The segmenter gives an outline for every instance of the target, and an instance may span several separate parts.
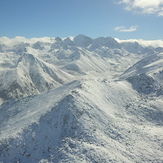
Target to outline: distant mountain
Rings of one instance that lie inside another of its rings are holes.
[[[91,163],[126,162],[130,163],[137,162],[155,162],[162,163],[163,147],[162,149],[163,131],[163,58],[162,47],[143,46],[137,42],[127,42],[119,43],[114,39],[110,37],[101,37],[94,39],[83,35],[79,35],[75,37],[59,38],[61,37],[51,38],[30,39],[33,41],[20,41],[0,44],[0,150],[0,163],[20,162],[25,163],[59,163],[72,162]]]
[[[25,53],[19,57],[17,62],[14,66],[13,68],[7,69],[1,72],[1,77],[0,94],[0,98],[4,99],[5,100],[13,98],[19,98],[24,97],[42,92],[48,90],[52,88],[55,88],[69,81],[72,79],[71,75],[57,68],[53,65],[47,63],[31,54]]]
[[[0,46],[0,52],[2,57],[0,61],[0,65],[1,69],[0,72],[1,76],[0,85],[0,95],[1,101],[5,101],[11,98],[20,98],[40,93],[47,90],[60,86],[63,84],[73,80],[75,78],[79,78],[84,75],[89,74],[108,74],[108,76],[115,76],[123,71],[146,55],[158,53],[158,47],[156,51],[153,47],[152,51],[151,53],[151,48],[144,48],[137,43],[136,46],[132,44],[126,44],[124,43],[120,44],[114,39],[110,37],[101,37],[94,39],[87,36],[81,35],[77,35],[79,36],[64,38],[64,39],[57,37],[54,39],[48,39],[51,40],[47,42],[42,41],[42,39],[30,42],[21,42],[17,40],[18,43],[12,44],[14,45],[2,44]]]

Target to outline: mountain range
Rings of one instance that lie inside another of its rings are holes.
[[[130,163],[137,162],[153,162],[162,163],[163,159],[163,68],[163,47],[144,46],[138,42],[117,42],[116,39],[109,37],[101,37],[94,39],[83,35],[79,35],[75,37],[38,39],[31,42],[22,42],[21,40],[12,44],[5,43],[0,45],[0,151],[0,163],[18,162],[23,163],[29,162],[32,163],[65,163],[69,162],[80,163],[93,163],[126,162]]]

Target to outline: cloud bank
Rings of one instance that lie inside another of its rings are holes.
[[[118,4],[122,4],[124,5],[126,10],[135,12],[141,14],[156,14],[158,16],[163,16],[163,0],[117,0],[118,2]]]
[[[137,30],[138,26],[136,25],[134,26],[130,26],[132,27],[127,28],[124,26],[119,26],[114,28],[115,31],[122,32],[132,32]]]
[[[24,37],[18,36],[14,37],[16,38],[1,37],[0,38],[0,44],[5,44],[9,46],[13,46],[19,44],[23,42],[25,43],[29,43],[31,44],[39,41],[41,42],[45,42],[49,43],[54,42],[54,38],[47,37],[37,38],[31,38],[29,39]]]
[[[147,40],[139,39],[135,39],[121,40],[117,38],[113,38],[118,42],[120,43],[127,42],[137,42],[141,45],[145,47],[150,46],[154,47],[155,48],[159,47],[163,47],[163,40]]]
[[[13,46],[19,44],[23,42],[24,43],[28,43],[32,44],[38,42],[38,41],[48,43],[53,43],[55,42],[55,38],[46,37],[38,38],[31,38],[29,39],[24,37],[18,36],[17,37],[10,39],[12,38],[4,37],[0,37],[0,44],[4,44],[8,46]],[[163,40],[150,40],[136,39],[120,40],[122,39],[115,38],[116,41],[120,43],[125,42],[137,42],[143,46],[145,47],[146,46],[161,47],[163,47]],[[72,37],[68,37],[72,39],[74,38]]]

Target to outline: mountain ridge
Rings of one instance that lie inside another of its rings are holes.
[[[161,163],[163,152],[162,144],[163,136],[163,71],[162,64],[163,58],[162,48],[158,49],[153,47],[144,47],[136,43],[126,44],[121,44],[111,37],[92,39],[83,35],[66,38],[47,38],[43,41],[36,38],[30,43],[20,41],[10,46],[1,46],[0,55],[0,128],[0,162],[4,163],[13,162],[52,163],[79,162],[83,163],[110,162],[125,162],[129,163],[138,162],[156,162]]]
[[[10,109],[14,111],[17,107],[17,111],[23,106],[23,110],[15,114],[21,115],[22,119],[17,116],[13,119],[15,123],[12,122],[12,117],[10,124],[5,124],[8,126],[13,125],[17,129],[18,135],[10,130],[6,136],[7,132],[3,130],[5,135],[1,137],[1,150],[1,154],[0,158],[6,162],[10,160],[17,160],[27,162],[41,162],[45,157],[47,162],[63,162],[67,161],[72,162],[78,160],[78,162],[96,162],[100,161],[104,162],[125,161],[129,162],[147,160],[154,160],[161,161],[161,149],[157,143],[156,139],[152,133],[148,131],[148,127],[158,128],[159,130],[161,123],[161,115],[155,107],[150,107],[148,112],[155,112],[160,116],[155,123],[152,118],[151,120],[153,114],[147,114],[145,108],[150,106],[155,101],[151,100],[148,100],[149,104],[144,101],[138,102],[140,97],[133,91],[131,86],[122,81],[112,81],[96,79],[87,79],[80,81],[75,81],[71,83],[56,90],[51,90],[49,93],[43,94],[38,98],[37,96],[32,99],[35,104],[35,109],[29,107],[29,102],[25,105],[18,102],[15,108],[14,104]],[[145,148],[149,153],[141,157],[141,153],[144,149],[138,142],[145,143],[147,140],[150,148]],[[11,145],[12,149],[5,145],[5,137]],[[158,137],[161,140],[161,130],[156,132]],[[42,99],[48,99],[48,105],[46,105]],[[22,125],[21,121],[28,122],[29,124]],[[8,150],[8,158],[5,157],[5,151]],[[137,142],[138,147],[134,148],[135,141]],[[155,143],[154,150],[150,151],[151,148]],[[42,112],[39,108],[39,104],[43,108]],[[30,113],[24,115],[23,111]],[[53,97],[59,99],[54,101]],[[144,125],[145,127],[144,132],[142,129]],[[56,95],[59,90],[60,94]],[[27,117],[26,121],[23,117]],[[139,136],[135,136],[136,132]],[[11,139],[7,139],[8,135]],[[23,127],[21,132],[20,127]],[[11,137],[11,132],[14,137]],[[33,113],[39,117],[34,116]],[[134,118],[139,117],[138,120]],[[3,124],[0,125],[4,128]],[[142,106],[142,112],[140,109]],[[35,148],[37,145],[37,151]],[[151,145],[149,142],[150,139]]]
[[[0,84],[0,95],[1,101],[5,101],[12,97],[13,98],[19,98],[40,93],[49,89],[55,88],[62,85],[64,83],[71,81],[78,76],[79,78],[87,74],[97,74],[105,72],[105,74],[110,71],[110,74],[115,74],[115,76],[120,73],[121,73],[127,69],[129,65],[132,66],[132,64],[144,57],[151,54],[151,46],[150,49],[150,54],[148,50],[144,50],[143,54],[137,56],[139,52],[134,50],[134,53],[128,52],[126,46],[124,47],[114,39],[110,37],[101,37],[94,39],[83,35],[79,35],[73,38],[66,38],[62,39],[58,37],[54,39],[50,38],[46,38],[47,42],[37,39],[33,40],[31,43],[27,42],[23,42],[17,40],[17,43],[13,45],[1,45],[1,55],[2,57],[0,63],[1,70],[0,73],[3,74],[9,74],[10,77],[2,77],[8,82],[12,84],[7,84],[7,88],[4,88],[4,82],[2,78]],[[16,77],[11,78],[10,72],[14,73]],[[153,53],[158,53],[158,51],[156,52],[155,48],[153,48]],[[26,78],[24,75],[19,75],[23,73],[26,74]],[[141,47],[141,49],[147,49],[147,47],[145,48]],[[38,81],[35,80],[38,75]],[[11,85],[11,90],[8,86]],[[44,81],[42,84],[39,82]],[[33,75],[31,76],[31,71]],[[22,63],[20,62],[22,59]]]

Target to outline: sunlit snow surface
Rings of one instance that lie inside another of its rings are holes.
[[[65,38],[47,39],[47,42],[33,42],[29,44],[22,43],[11,45],[3,45],[0,52],[1,57],[0,62],[0,93],[1,97],[0,114],[0,163],[12,163],[16,162],[25,163],[105,163],[125,162],[127,163],[140,162],[152,162],[163,163],[163,67],[163,54],[154,48],[151,55],[151,48],[145,49],[139,45],[139,51],[137,54],[135,49],[131,50],[134,46],[138,48],[138,45],[125,45],[118,44],[113,38],[103,38],[93,39],[80,35],[75,38]]]

